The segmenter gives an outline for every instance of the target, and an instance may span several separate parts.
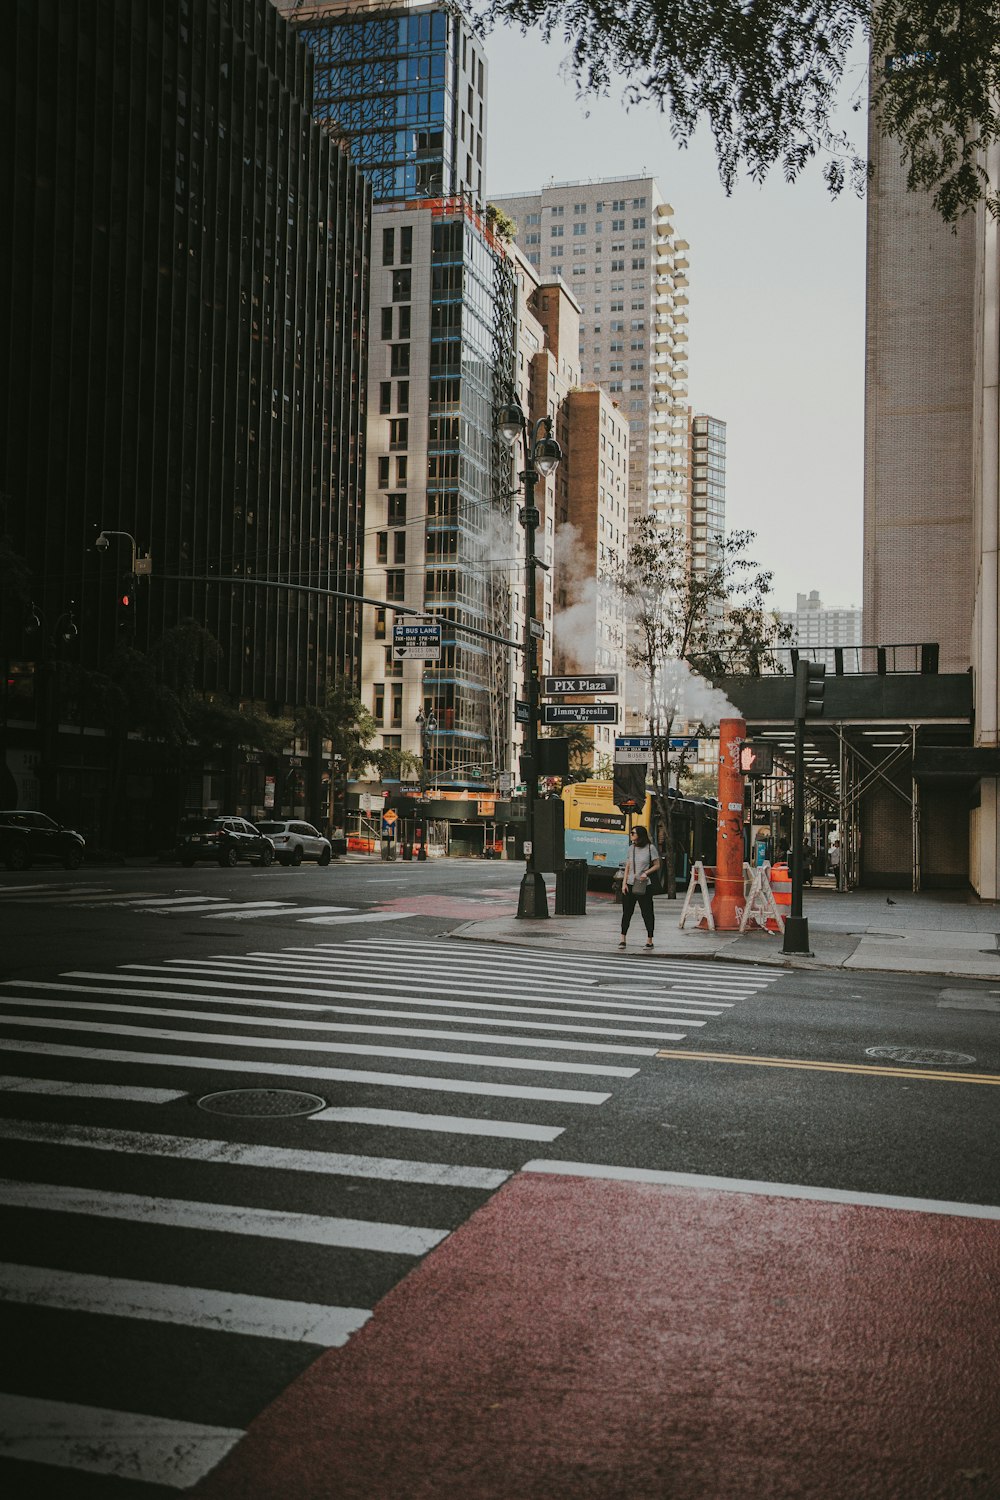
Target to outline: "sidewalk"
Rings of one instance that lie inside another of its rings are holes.
[[[644,948],[644,932],[638,911],[630,927],[628,955],[761,963],[796,969],[839,968],[1000,980],[1000,906],[980,904],[963,892],[900,892],[858,891],[843,893],[815,886],[804,891],[803,914],[809,923],[810,957],[782,955],[782,935],[755,929],[746,933],[701,931],[690,920],[683,930],[678,927],[684,899],[656,898],[655,950],[649,955]],[[511,915],[467,923],[452,934],[466,940],[504,942],[584,952],[616,953],[621,911],[607,893],[588,892],[586,915],[527,920]],[[549,888],[549,911],[554,911],[554,887]]]

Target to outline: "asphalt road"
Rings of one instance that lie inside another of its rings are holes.
[[[390,864],[349,860],[325,870],[153,866],[0,876],[0,1028],[6,1047],[0,1114],[7,1166],[0,1202],[4,1347],[16,1351],[3,1414],[5,1493],[152,1496],[190,1488],[232,1449],[248,1424],[329,1350],[364,1348],[371,1312],[434,1265],[446,1298],[449,1275],[466,1285],[487,1253],[474,1234],[495,1197],[490,1243],[518,1218],[515,1185],[533,1182],[530,1220],[573,1213],[552,1187],[566,1166],[626,1182],[637,1173],[703,1183],[734,1179],[764,1198],[774,1185],[947,1204],[995,1205],[998,1201],[1000,1037],[987,983],[944,984],[939,978],[792,971],[549,952],[459,941],[448,934],[515,901],[518,867],[469,861]],[[325,1105],[314,1115],[256,1117],[207,1113],[198,1101],[228,1090],[304,1090]],[[911,1064],[870,1055],[882,1047],[910,1048]],[[697,1294],[710,1304],[720,1291],[708,1277]],[[537,1264],[533,1279],[559,1297]],[[639,1256],[655,1267],[662,1243]]]

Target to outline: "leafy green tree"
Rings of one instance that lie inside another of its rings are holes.
[[[773,576],[746,555],[755,535],[748,531],[735,531],[720,544],[717,561],[697,571],[684,526],[664,527],[651,517],[640,519],[631,533],[625,561],[616,580],[626,604],[626,658],[641,692],[651,743],[650,775],[655,806],[665,837],[664,861],[668,896],[676,896],[675,845],[672,787],[681,786],[688,774],[690,751],[669,752],[669,739],[717,724],[720,716],[737,713],[701,673],[721,675],[723,670],[758,675],[763,667],[776,665],[770,649],[791,635],[767,602]]]
[[[570,48],[570,68],[582,94],[607,94],[616,76],[625,80],[625,104],[650,103],[668,116],[674,139],[687,145],[702,120],[712,131],[721,180],[729,192],[742,172],[760,181],[777,165],[790,182],[817,157],[831,193],[839,193],[848,181],[860,192],[869,171],[862,153],[835,120],[849,55],[859,42],[867,43],[874,70],[871,93],[878,130],[898,143],[910,188],[930,191],[942,218],[951,223],[983,199],[996,214],[1000,201],[983,168],[984,151],[1000,138],[1000,6],[982,0],[726,0],[467,0],[464,7],[485,30],[498,21],[561,36]],[[863,81],[854,92],[853,109],[860,114],[866,102]]]

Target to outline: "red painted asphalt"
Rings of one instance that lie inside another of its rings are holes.
[[[785,1199],[763,1195],[524,1173],[510,1182],[381,1302],[373,1318],[343,1349],[326,1353],[261,1416],[223,1464],[191,1493],[202,1500],[571,1500],[733,1500],[807,1496],[811,1500],[977,1500],[1000,1496],[1000,1293],[1000,1222],[888,1208]]]

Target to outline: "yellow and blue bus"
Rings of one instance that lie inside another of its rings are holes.
[[[613,801],[613,781],[589,781],[565,786],[563,790],[565,855],[567,859],[586,860],[591,877],[597,882],[603,874],[610,881],[627,857],[630,829],[641,824],[662,852],[665,841],[651,791],[647,786],[643,808],[631,813],[622,812]],[[672,801],[676,885],[686,887],[692,863],[699,859],[708,864],[715,864],[718,803],[712,799],[673,795]]]

